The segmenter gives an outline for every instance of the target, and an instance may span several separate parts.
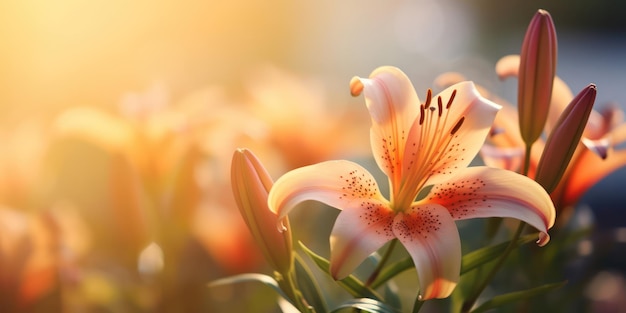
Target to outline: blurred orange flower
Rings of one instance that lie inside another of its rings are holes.
[[[199,89],[173,102],[165,85],[155,84],[145,91],[125,94],[117,107],[75,106],[42,120],[32,118],[0,130],[0,170],[0,204],[35,213],[42,207],[64,229],[59,240],[51,232],[37,231],[41,240],[56,240],[68,256],[49,256],[55,272],[67,276],[67,280],[48,282],[41,277],[33,294],[40,294],[58,284],[76,287],[67,289],[71,308],[84,309],[126,300],[117,291],[104,298],[93,290],[112,290],[118,287],[141,288],[151,296],[140,307],[152,306],[165,297],[161,292],[180,292],[182,285],[170,285],[171,291],[163,290],[135,277],[139,269],[154,263],[155,273],[140,272],[142,279],[155,274],[165,277],[166,284],[195,284],[200,287],[213,276],[256,270],[266,265],[238,210],[231,192],[230,166],[232,151],[239,147],[253,149],[261,158],[274,161],[265,164],[270,172],[278,173],[297,166],[340,156],[358,157],[361,150],[366,152],[367,141],[360,145],[348,132],[336,132],[336,128],[356,117],[348,107],[329,103],[322,84],[272,67],[266,67],[252,73],[240,93],[233,94],[218,85]],[[3,256],[19,257],[16,253],[3,251]],[[19,284],[32,285],[29,280],[19,280]],[[199,271],[201,266],[204,274],[184,274]]]
[[[348,101],[353,101],[346,92],[346,103],[330,102],[326,95],[326,90],[321,82],[313,79],[306,79],[272,67],[266,67],[258,70],[248,81],[247,88],[250,98],[247,104],[253,115],[265,123],[268,133],[268,143],[274,146],[279,152],[284,161],[287,170],[339,157],[350,158],[367,156],[369,152],[369,142],[359,135],[368,130],[367,118],[359,104],[349,105]]]
[[[43,157],[48,146],[47,129],[43,119],[33,118],[23,120],[11,125],[7,125],[0,130],[0,174],[0,203],[11,207],[20,208],[32,208],[36,205],[36,201],[41,183],[40,174],[42,165]]]
[[[0,211],[0,255],[0,301],[3,305],[3,310],[8,309],[9,312],[19,312],[27,308],[43,298],[51,295],[58,286],[58,266],[56,258],[56,238],[51,221],[41,216],[32,216],[3,207]],[[58,307],[52,310],[59,311]]]

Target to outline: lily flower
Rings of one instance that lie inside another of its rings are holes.
[[[554,224],[555,210],[549,196],[540,185],[526,177],[510,171],[482,166],[468,167],[482,146],[500,106],[480,96],[472,82],[459,83],[434,96],[429,90],[425,102],[421,103],[408,77],[399,69],[392,67],[381,67],[372,72],[369,79],[355,77],[351,82],[352,95],[364,94],[367,107],[371,116],[370,140],[374,157],[380,169],[389,177],[391,198],[387,199],[382,195],[378,184],[370,172],[358,164],[345,160],[328,161],[296,169],[285,174],[276,181],[268,197],[268,205],[282,220],[298,204],[307,200],[316,200],[342,210],[335,222],[330,239],[330,271],[335,280],[346,277],[371,254],[395,237],[400,241],[413,259],[419,278],[421,300],[449,297],[458,282],[461,262],[461,244],[455,220],[485,217],[509,217],[522,220],[541,231],[538,243],[542,246],[549,241],[548,230]],[[432,188],[426,197],[416,198],[426,188]]]
[[[618,147],[626,142],[626,123],[624,123],[624,114],[622,110],[616,107],[607,107],[598,112],[593,111],[579,145],[561,183],[557,188],[558,194],[553,194],[553,198],[564,206],[572,206],[594,185],[615,171],[626,166],[626,150]]]

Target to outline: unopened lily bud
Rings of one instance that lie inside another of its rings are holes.
[[[234,195],[237,205],[248,227],[267,260],[273,268],[280,273],[286,273],[290,271],[293,264],[292,241],[288,220],[282,220],[284,228],[282,232],[277,229],[278,216],[269,209],[267,202],[268,194],[273,184],[271,177],[255,155],[247,149],[237,149],[233,156],[231,167],[231,182]]]
[[[548,192],[552,192],[556,188],[570,161],[578,145],[595,101],[597,90],[595,84],[590,84],[579,93],[570,103],[560,116],[553,130],[550,134],[548,138],[539,162],[536,173],[535,180],[545,188]]]
[[[527,30],[522,46],[520,57],[518,88],[518,101],[519,123],[522,138],[528,147],[533,144],[541,135],[547,119],[551,97],[554,77],[556,73],[557,53],[557,41],[555,28],[550,14],[544,10],[539,10],[532,19]]]

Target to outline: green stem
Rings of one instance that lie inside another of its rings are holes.
[[[393,250],[398,241],[397,239],[393,239],[390,244],[377,266],[368,279],[365,284],[366,287],[369,287],[375,280],[378,276],[382,270],[386,262],[390,257]]]
[[[516,245],[516,243],[520,237],[524,228],[525,223],[521,221],[512,239],[509,244],[497,260],[495,265],[491,268],[487,275],[480,285],[474,290],[472,295],[464,302],[461,311],[463,313],[469,312],[474,305],[480,295],[483,291],[488,285],[494,277],[497,272],[504,263],[504,262],[510,253]]]
[[[412,313],[416,313],[419,312],[422,306],[425,301],[421,301],[419,298],[419,292],[418,295],[414,303],[414,304],[413,308]]]
[[[522,174],[526,176],[528,175],[530,165],[531,153],[531,145],[526,145],[525,152],[524,161],[523,170]]]
[[[311,312],[311,308],[303,297],[297,286],[295,282],[295,274],[293,270],[286,273],[279,273],[282,277],[278,280],[279,284],[283,290],[290,298],[300,312]]]

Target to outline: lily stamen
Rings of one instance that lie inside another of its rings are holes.
[[[442,113],[442,109],[443,105],[441,97],[439,95],[438,100],[438,116],[441,117]]]
[[[427,91],[427,96],[425,104],[424,103],[425,108],[429,108],[432,100],[432,90],[429,88]]]
[[[446,113],[443,119],[443,123],[441,118],[442,114],[438,114],[437,121],[433,128],[431,126],[434,117],[431,113],[430,124],[422,126],[418,141],[420,142],[419,150],[413,150],[412,155],[416,156],[421,151],[427,151],[422,154],[423,158],[417,157],[418,164],[421,164],[420,169],[415,171],[402,185],[401,190],[398,191],[398,197],[394,197],[394,203],[393,207],[398,211],[402,211],[404,207],[411,204],[418,193],[423,188],[425,183],[433,173],[433,168],[439,166],[444,154],[450,151],[449,146],[453,138],[445,135],[443,129],[447,123],[450,110],[446,109]],[[454,89],[447,103],[446,108],[450,107],[456,94],[456,89]],[[450,134],[454,135],[460,127],[463,121],[457,121]],[[443,99],[438,95],[438,107],[443,107]],[[412,160],[408,165],[407,170],[410,170],[414,164]],[[420,117],[420,125],[423,125],[423,113]],[[427,141],[428,146],[424,146],[424,141]],[[424,110],[420,106],[420,113]],[[430,112],[435,111],[432,106]],[[407,199],[404,201],[397,201],[400,199]],[[425,140],[431,138],[434,140]]]
[[[457,90],[455,88],[452,93],[450,97],[446,106],[446,109],[449,109],[451,107],[452,103],[453,102],[456,95]]]
[[[459,130],[465,119],[464,115],[455,125],[452,129],[450,133],[452,135],[453,135]]]

